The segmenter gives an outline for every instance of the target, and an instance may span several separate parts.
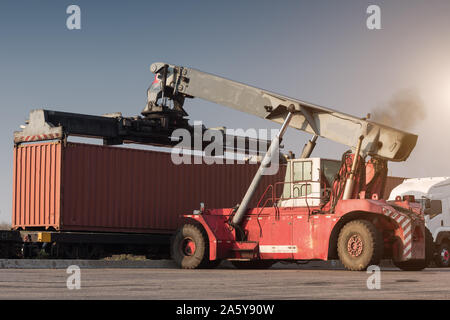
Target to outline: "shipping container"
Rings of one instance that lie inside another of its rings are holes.
[[[172,233],[177,227],[179,216],[200,208],[200,201],[208,208],[232,207],[241,201],[244,194],[258,168],[258,164],[186,164],[176,165],[171,161],[171,153],[127,148],[73,143],[58,142],[51,142],[19,145],[14,148],[13,214],[11,228],[25,230],[41,230],[107,232],[162,233]],[[283,180],[285,167],[281,166],[278,174],[264,177],[252,205],[256,205],[268,185]]]

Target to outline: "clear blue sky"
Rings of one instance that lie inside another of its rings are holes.
[[[2,178],[0,182],[0,221],[10,221],[12,196],[12,135],[27,118],[30,109],[41,108],[96,114],[119,111],[127,115],[139,114],[146,102],[146,90],[153,77],[149,70],[151,62],[163,61],[192,67],[290,96],[309,101],[361,117],[388,100],[399,90],[412,87],[419,92],[427,108],[427,117],[408,130],[419,134],[419,143],[408,162],[391,165],[391,175],[406,176],[450,176],[449,118],[450,107],[450,1],[416,1],[412,0],[372,1],[151,1],[47,1],[1,1],[0,5],[0,105],[2,116],[0,139]],[[192,120],[203,120],[206,125],[234,128],[277,128],[272,123],[202,101],[194,100],[185,106]],[[69,32],[66,27],[66,9],[72,3],[81,7],[82,30]],[[382,30],[369,31],[366,27],[366,9],[370,3],[381,6]],[[320,139],[315,155],[338,159],[346,148]],[[308,135],[290,129],[285,139],[286,149],[299,153]]]

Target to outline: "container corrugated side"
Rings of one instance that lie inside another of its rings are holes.
[[[179,215],[192,212],[203,201],[208,208],[230,207],[240,202],[258,167],[256,164],[207,165],[203,164],[177,165],[173,164],[170,153],[114,147],[69,143],[65,148],[60,144],[52,144],[28,145],[21,147],[28,154],[36,153],[36,148],[50,149],[55,148],[54,156],[43,174],[47,174],[58,183],[48,189],[42,188],[34,190],[41,197],[47,197],[52,194],[51,199],[60,200],[60,207],[54,207],[59,210],[36,210],[31,208],[18,215],[21,209],[14,207],[14,215],[21,218],[13,220],[13,228],[51,227],[57,230],[129,232],[173,232],[179,221]],[[269,184],[283,180],[285,170],[281,170],[277,175],[264,177],[253,203],[254,206]],[[43,155],[39,154],[20,163],[14,172],[20,172],[28,165],[36,165],[36,160]],[[35,179],[37,172],[26,171],[27,179]],[[30,194],[24,194],[14,186],[16,192],[14,198],[19,194],[27,199]],[[40,220],[31,220],[38,213]],[[59,173],[51,174],[52,170]]]
[[[29,226],[42,226],[48,228],[60,224],[60,205],[61,201],[60,197],[61,179],[61,143],[43,143],[37,144],[22,145],[14,148],[13,167],[13,209],[12,224],[14,228]]]

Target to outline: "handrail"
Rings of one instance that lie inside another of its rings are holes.
[[[272,203],[272,207],[278,208],[278,203],[281,199],[283,201],[294,200],[305,200],[308,211],[310,214],[310,206],[308,202],[309,199],[315,199],[324,200],[321,194],[317,197],[309,197],[307,192],[307,188],[308,184],[315,183],[319,181],[307,180],[301,181],[283,182],[277,182],[273,184],[269,184],[260,198],[257,204],[256,208],[258,208],[257,217],[259,217],[263,211],[267,206],[268,202],[271,201]],[[287,198],[283,197],[283,191],[280,197],[276,197],[276,190],[278,185],[284,185],[287,184],[300,184],[300,191],[304,187],[306,187],[306,191],[305,196],[293,197],[290,191],[290,194],[292,196]],[[271,197],[265,198],[270,189],[271,191]],[[260,206],[264,198],[265,200],[262,206]]]
[[[281,194],[281,197],[276,197],[276,185],[295,184],[300,184],[300,191],[305,185],[307,190],[307,185],[318,181],[308,180],[306,181],[280,182],[273,184],[269,184],[260,198],[257,204],[256,208],[259,208],[257,215],[258,218],[260,216],[269,201],[272,201],[272,207],[278,208],[277,202],[280,200],[292,200],[290,199],[300,200],[304,199],[306,203],[308,210],[308,220],[310,215],[310,207],[307,199],[318,199],[322,200],[322,196],[316,197],[308,197],[308,193],[306,191],[305,196],[284,198]],[[271,190],[272,194],[270,198],[265,199],[263,206],[259,206],[265,197],[269,190]],[[260,227],[260,232],[262,232],[262,229],[258,219],[258,223]]]
[[[316,183],[318,181],[308,180],[301,181],[283,182],[278,182],[269,185],[258,203],[257,207],[259,208],[262,201],[266,195],[269,189],[272,189],[272,198],[268,198],[264,203],[262,210],[270,199],[275,207],[278,201],[283,200],[287,201],[288,200],[305,200],[308,207],[309,207],[308,200],[312,200],[317,199],[322,200],[323,198],[321,194],[315,197],[311,196],[308,196],[307,190],[308,186],[312,183]],[[280,197],[277,197],[276,194],[277,186],[281,185],[285,185],[287,184],[299,184],[302,191],[306,186],[305,196],[300,196],[294,197],[291,191],[290,193],[290,197],[284,197],[282,191]]]
[[[261,196],[259,201],[258,202],[256,207],[259,207],[260,204],[266,194],[269,189],[272,189],[272,196],[273,194],[273,185],[271,184],[269,185],[268,185],[262,196]]]

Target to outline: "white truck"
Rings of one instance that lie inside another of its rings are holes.
[[[388,200],[394,200],[398,197],[402,197],[407,195],[411,195],[415,197],[415,201],[421,203],[423,209],[425,214],[426,227],[432,232],[435,248],[435,261],[438,266],[443,267],[450,267],[450,177],[429,177],[427,178],[417,178],[404,180],[404,182],[393,189]]]

